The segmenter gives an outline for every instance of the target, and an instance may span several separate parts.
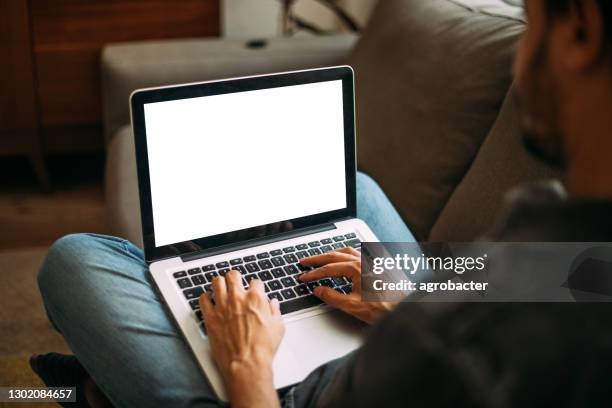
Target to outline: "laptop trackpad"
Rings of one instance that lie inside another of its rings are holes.
[[[307,375],[321,365],[329,361],[343,356],[360,346],[363,340],[364,332],[366,326],[355,319],[339,311],[333,311],[326,313],[286,323],[285,335],[274,361],[274,377],[276,389],[282,387],[302,381]]]

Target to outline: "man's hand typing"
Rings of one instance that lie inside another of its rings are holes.
[[[355,317],[367,323],[372,323],[391,310],[398,304],[394,302],[362,302],[361,295],[361,254],[353,248],[343,248],[337,251],[302,259],[301,264],[311,267],[317,267],[317,269],[303,274],[299,279],[303,282],[309,282],[330,277],[345,277],[352,280],[353,288],[351,294],[342,294],[331,288],[323,286],[316,287],[313,293],[326,303]]]
[[[273,385],[272,368],[272,361],[284,334],[284,327],[278,303],[275,299],[270,303],[265,293],[264,285],[259,279],[252,280],[248,290],[243,289],[241,273],[231,270],[225,278],[220,277],[213,279],[214,305],[208,294],[201,295],[200,301],[212,353],[224,380],[233,407],[274,407],[280,405]]]

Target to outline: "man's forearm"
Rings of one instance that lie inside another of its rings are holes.
[[[277,393],[274,387],[272,369],[271,364],[245,364],[235,363],[232,367],[231,373],[227,381],[227,385],[230,401],[233,408],[239,408],[280,407]]]

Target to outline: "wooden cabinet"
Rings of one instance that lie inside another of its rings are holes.
[[[49,182],[43,159],[43,146],[39,131],[39,120],[34,65],[31,49],[32,40],[31,36],[28,5],[26,1],[0,0],[0,154],[11,155],[26,155],[30,158],[40,182],[44,188],[48,188]]]
[[[27,154],[34,158],[40,152],[63,152],[103,150],[101,118],[99,59],[101,49],[106,43],[137,40],[194,37],[218,36],[220,29],[219,0],[0,0],[0,103],[0,154]]]

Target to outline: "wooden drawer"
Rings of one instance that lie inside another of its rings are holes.
[[[36,70],[41,126],[55,128],[81,126],[85,127],[100,126],[101,120],[99,65],[100,50],[105,44],[113,42],[172,38],[214,36],[219,35],[219,0],[30,0],[33,52]]]

